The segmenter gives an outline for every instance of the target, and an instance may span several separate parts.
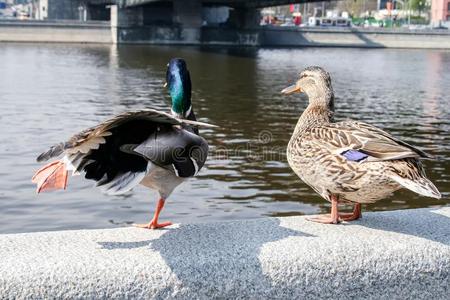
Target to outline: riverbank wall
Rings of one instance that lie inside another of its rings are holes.
[[[113,43],[113,37],[111,31],[111,27],[109,22],[91,22],[87,23],[71,21],[16,21],[0,20],[0,42],[28,42],[51,43],[96,43],[109,44]]]
[[[215,27],[185,28],[179,25],[167,26],[138,26],[131,24],[120,26],[116,21],[112,22],[40,21],[0,21],[0,42],[44,42],[81,43],[156,44],[230,46],[279,47],[346,47],[369,48],[397,48],[450,49],[450,30],[414,30],[378,28],[374,29],[344,28],[306,28],[266,26],[253,29],[239,30]]]
[[[65,231],[0,235],[0,299],[142,298],[167,299],[236,299],[322,299],[326,298],[371,299],[447,299],[450,292],[450,207],[385,212],[367,213],[358,221],[336,225],[319,224],[308,221],[303,217],[289,217],[197,224],[178,224],[159,230],[128,228]]]
[[[262,30],[262,45],[266,46],[295,47],[337,47],[376,48],[406,48],[429,49],[450,49],[450,30],[417,30],[376,28],[372,29],[346,28],[311,28],[307,29],[299,28],[292,28],[273,27]]]

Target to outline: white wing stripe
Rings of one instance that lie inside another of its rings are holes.
[[[199,170],[199,168],[197,163],[191,156],[190,158],[194,166],[195,171],[194,176],[197,175],[197,174]]]

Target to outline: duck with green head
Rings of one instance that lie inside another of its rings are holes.
[[[166,81],[165,86],[168,88],[170,96],[172,100],[172,105],[171,112],[173,116],[189,120],[196,121],[196,117],[191,102],[191,83],[190,74],[186,66],[186,62],[182,59],[174,58],[167,64]],[[197,135],[199,130],[195,127],[185,128],[191,130]]]
[[[85,173],[85,178],[94,180],[103,192],[110,195],[119,195],[129,191],[139,184],[158,191],[159,199],[155,212],[149,223],[135,225],[144,228],[153,229],[168,226],[170,222],[159,223],[158,218],[166,200],[178,185],[188,178],[196,175],[203,166],[206,160],[208,151],[208,145],[205,139],[198,135],[198,127],[216,127],[205,123],[197,122],[191,102],[191,81],[185,60],[179,58],[171,59],[167,67],[166,82],[172,102],[171,114],[151,109],[127,112],[123,113],[75,135],[67,141],[56,145],[40,155],[36,160],[43,161],[63,155],[62,159],[56,160],[37,171],[32,180],[37,186],[37,192],[66,188],[69,170],[76,174],[81,172]]]

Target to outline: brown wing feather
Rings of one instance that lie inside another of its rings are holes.
[[[359,150],[370,156],[367,161],[373,161],[390,160],[406,158],[430,158],[426,153],[408,144],[399,140],[388,133],[371,125],[365,123],[353,121],[346,121],[329,124],[315,128],[310,133],[312,139],[326,144],[331,151],[341,149],[350,149]]]
[[[175,125],[180,125],[185,124],[196,127],[216,127],[216,126],[205,123],[187,120],[178,119],[167,113],[151,109],[144,110],[126,112],[118,115],[101,123],[96,126],[88,128],[73,136],[66,142],[57,144],[53,146],[47,151],[39,155],[37,159],[38,163],[60,155],[66,151],[73,153],[79,152],[86,153],[91,149],[95,149],[102,143],[104,143],[104,137],[110,135],[109,130],[122,124],[132,120],[143,119],[157,123],[161,123]]]
[[[405,155],[409,155],[403,157],[393,158],[391,159],[396,159],[409,157],[426,158],[431,158],[431,156],[423,151],[407,143],[402,141],[386,132],[376,127],[366,123],[353,121],[349,121],[354,127],[360,128],[360,130],[377,137],[376,140],[371,140],[371,145],[365,147],[370,151],[371,147],[376,148],[382,146],[384,151],[388,152],[390,149],[393,155],[397,154],[395,153],[401,154],[401,152],[405,152]],[[376,155],[377,151],[373,154]]]

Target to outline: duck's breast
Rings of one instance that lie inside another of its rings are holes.
[[[185,180],[185,178],[179,177],[175,174],[173,170],[167,169],[156,165],[149,161],[149,166],[147,170],[147,174],[140,183],[140,184],[150,188],[158,191],[161,197],[165,199],[169,197],[173,190]]]

